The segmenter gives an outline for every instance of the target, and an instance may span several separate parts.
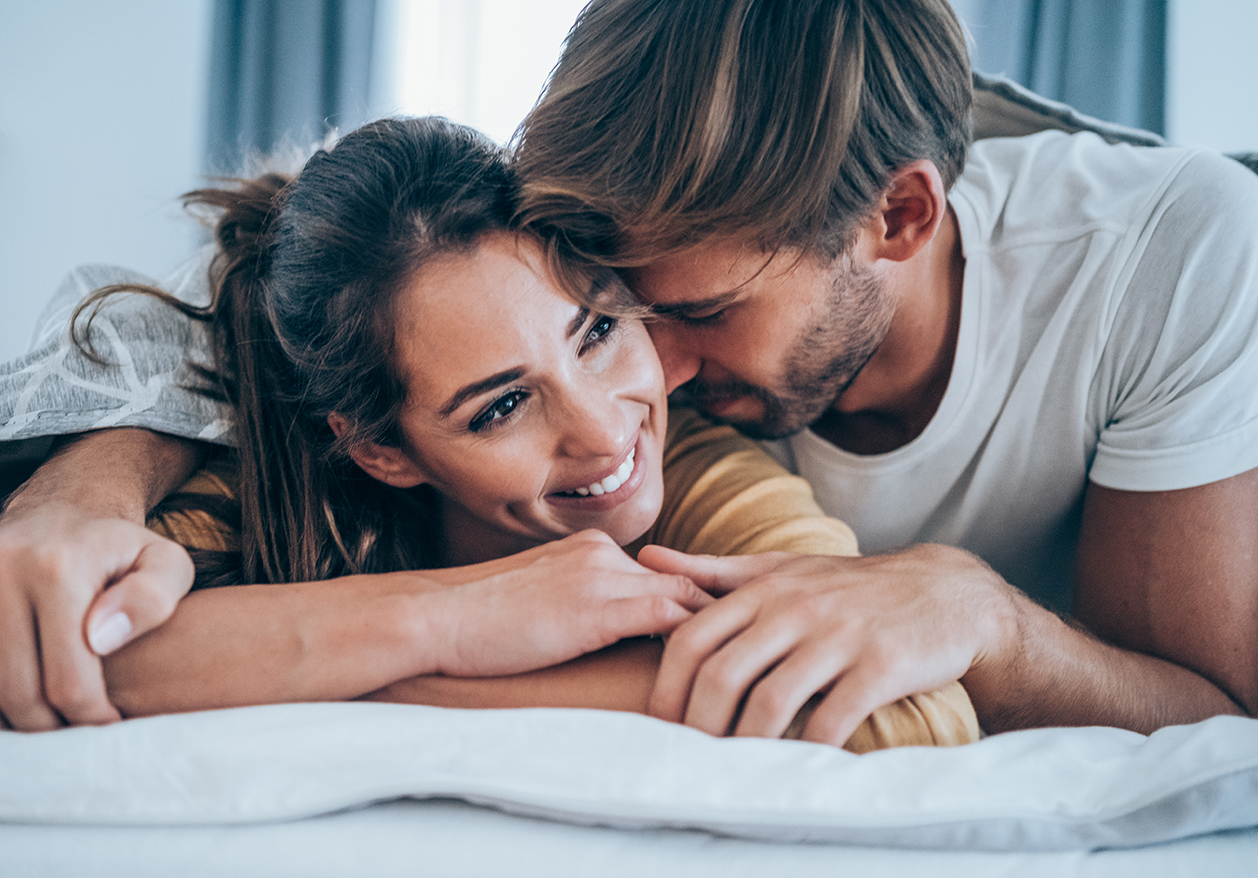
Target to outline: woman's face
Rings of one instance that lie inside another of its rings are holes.
[[[402,293],[397,305],[396,354],[409,391],[401,418],[402,454],[413,469],[409,477],[436,487],[447,500],[447,522],[471,530],[484,547],[510,552],[589,528],[601,529],[622,545],[639,537],[656,519],[662,503],[662,456],[667,414],[663,376],[657,355],[641,322],[589,313],[565,297],[546,269],[542,250],[530,239],[496,233],[468,254],[452,254],[426,266]]]

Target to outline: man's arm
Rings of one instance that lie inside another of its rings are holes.
[[[652,568],[688,575],[704,588],[733,593],[685,624],[671,636],[652,701],[652,713],[712,731],[729,722],[742,695],[750,690],[738,734],[773,734],[812,693],[831,687],[804,734],[813,741],[846,736],[871,706],[960,676],[987,731],[1050,725],[1115,725],[1146,733],[1168,724],[1193,722],[1219,714],[1254,713],[1258,698],[1258,470],[1208,485],[1179,491],[1134,494],[1089,486],[1079,551],[1078,615],[1097,636],[1072,626],[1012,588],[978,559],[960,550],[930,545],[863,559],[688,559],[653,548],[639,557]]]
[[[1168,700],[1168,716],[1160,724],[1178,721],[1170,708],[1179,703],[1179,712],[1205,709],[1228,713],[1221,695],[1252,716],[1258,714],[1258,468],[1218,482],[1177,491],[1122,492],[1090,484],[1085,501],[1082,533],[1078,550],[1075,616],[1098,636],[1122,648],[1157,657],[1193,672],[1213,684],[1200,694],[1206,702],[1196,709],[1189,700],[1201,684],[1177,690],[1179,697]]]
[[[118,713],[106,696],[99,657],[161,623],[192,584],[192,565],[184,549],[144,528],[145,513],[192,472],[199,456],[198,444],[138,429],[124,428],[90,433],[64,446],[10,497],[0,521],[0,716],[10,728],[33,731],[56,728],[63,724],[100,723],[118,719]]]

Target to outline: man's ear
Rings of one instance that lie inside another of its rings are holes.
[[[427,481],[421,469],[402,449],[368,442],[351,449],[349,453],[351,458],[363,471],[376,480],[394,487],[410,489]],[[328,415],[328,424],[337,437],[343,436],[349,428],[348,421],[336,412]]]
[[[939,171],[930,160],[920,160],[903,167],[894,173],[891,182],[874,214],[869,218],[863,231],[873,259],[887,259],[899,262],[907,261],[919,252],[933,239],[947,211],[947,197]]]

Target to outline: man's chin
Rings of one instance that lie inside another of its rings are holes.
[[[673,394],[672,401],[696,409],[714,421],[732,426],[748,437],[759,440],[781,439],[799,432],[808,426],[818,416],[811,410],[817,406],[801,403],[794,404],[767,393],[736,393],[727,395],[695,393],[692,386],[684,385]]]
[[[699,400],[698,407],[708,416],[735,425],[760,423],[764,419],[765,413],[764,405],[758,400],[751,397],[740,396],[736,397],[722,397]]]
[[[698,402],[693,405],[706,416],[719,423],[730,425],[749,438],[760,440],[774,440],[784,438],[799,432],[807,426],[806,422],[798,425],[783,418],[782,414],[768,411],[762,402],[756,399],[743,397]]]

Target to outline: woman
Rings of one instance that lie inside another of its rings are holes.
[[[212,590],[189,596],[171,622],[106,662],[111,695],[128,714],[285,700],[374,697],[452,704],[566,704],[643,710],[659,646],[640,642],[555,669],[551,667],[613,643],[588,596],[600,583],[564,579],[563,552],[601,550],[612,568],[634,564],[615,546],[650,540],[690,552],[737,553],[782,549],[819,554],[853,553],[850,530],[820,515],[803,483],[775,468],[751,443],[686,413],[670,427],[660,365],[630,298],[612,273],[568,265],[561,275],[596,311],[566,295],[539,242],[511,228],[515,183],[498,150],[467,129],[432,119],[373,122],[313,157],[293,183],[271,175],[234,190],[193,192],[191,201],[222,208],[214,301],[208,309],[181,308],[212,323],[219,387],[237,404],[240,441],[240,545],[226,514],[204,516],[230,507],[236,463],[218,461],[168,509],[157,525],[202,553],[201,578],[273,585]],[[977,733],[968,700],[956,685],[879,710],[849,745],[859,750],[899,743],[960,742]],[[641,635],[669,629],[710,599],[680,579],[671,601],[627,592],[622,599],[642,609]],[[496,580],[495,570],[538,565],[528,584]]]

